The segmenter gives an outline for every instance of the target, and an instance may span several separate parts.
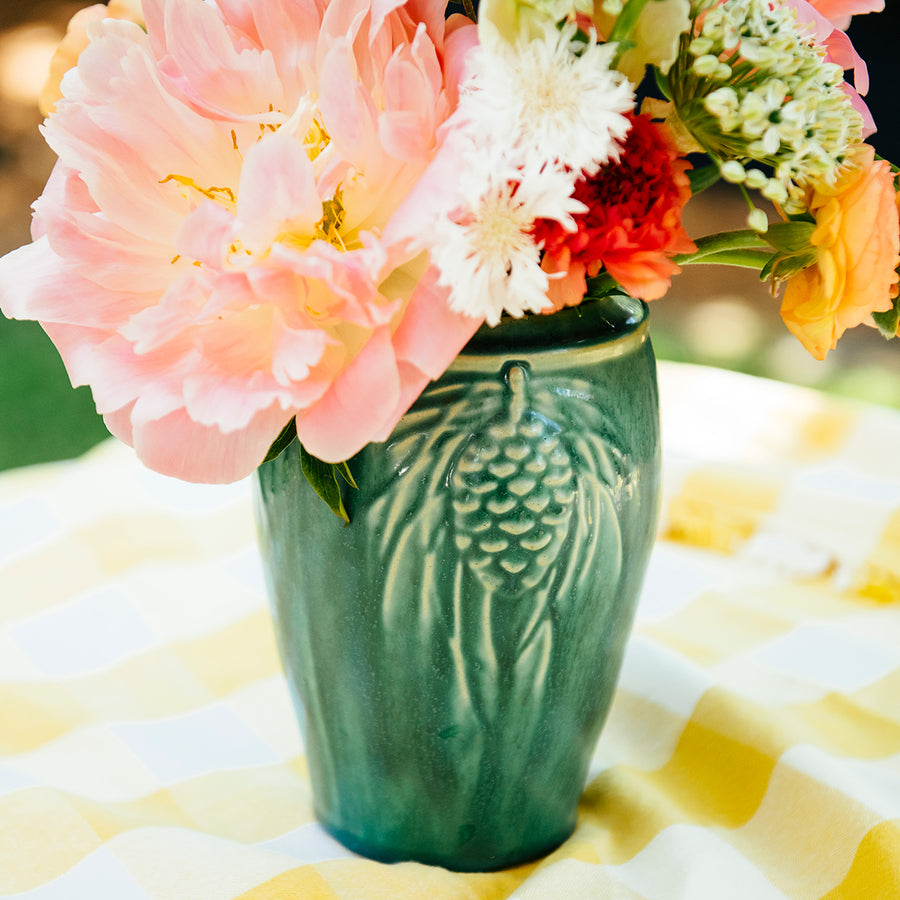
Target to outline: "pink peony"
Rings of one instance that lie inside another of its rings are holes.
[[[809,0],[812,6],[816,8],[821,14],[830,20],[837,27],[844,30],[849,26],[852,16],[858,14],[883,11],[885,7],[885,0]]]
[[[64,97],[45,126],[45,137],[60,159],[35,209],[34,242],[0,260],[0,305],[9,316],[39,319],[54,340],[75,384],[89,384],[110,431],[131,445],[149,467],[190,481],[232,481],[250,473],[292,415],[305,448],[328,462],[348,458],[372,440],[383,440],[428,381],[443,372],[480,322],[451,312],[425,258],[383,238],[394,212],[437,152],[439,127],[454,109],[467,52],[476,42],[476,28],[460,16],[445,22],[440,0],[217,0],[143,0],[146,27],[109,19],[89,25],[90,43],[63,82]]]

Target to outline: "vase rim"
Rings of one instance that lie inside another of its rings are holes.
[[[624,294],[614,294],[601,297],[590,297],[577,307],[569,307],[549,315],[529,314],[520,318],[504,318],[494,327],[483,325],[455,359],[450,368],[458,371],[483,369],[486,358],[501,354],[508,358],[521,356],[533,366],[544,358],[550,366],[577,366],[630,353],[639,348],[648,338],[648,307],[644,302]]]

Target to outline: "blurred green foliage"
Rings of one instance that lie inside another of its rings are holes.
[[[109,435],[102,420],[96,413],[90,392],[86,387],[73,390],[61,360],[48,337],[37,323],[10,321],[0,316],[0,469],[73,457],[85,451]]]

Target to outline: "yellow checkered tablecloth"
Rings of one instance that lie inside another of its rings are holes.
[[[184,485],[143,470],[129,450],[110,441],[76,462],[15,471],[0,476],[0,895],[46,900],[500,900],[826,900],[900,900],[900,413],[843,404],[814,392],[712,370],[666,364],[660,366],[666,490],[660,532],[613,709],[596,753],[576,832],[556,853],[538,863],[495,874],[458,874],[410,863],[388,866],[353,857],[314,823],[300,739],[276,655],[255,546],[248,483],[222,487]]]

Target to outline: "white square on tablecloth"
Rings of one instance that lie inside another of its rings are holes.
[[[103,670],[158,644],[158,637],[115,586],[97,588],[76,596],[70,601],[13,624],[9,630],[11,637],[43,674],[53,679],[68,679]]]
[[[755,662],[804,681],[819,685],[824,689],[850,693],[879,680],[900,665],[900,649],[852,633],[837,622],[803,622],[789,632],[754,650],[747,657]]]
[[[215,771],[269,765],[280,761],[271,748],[237,715],[224,703],[219,702],[181,715],[145,722],[126,722],[110,725],[109,730],[128,746],[161,783],[167,785]]]
[[[702,549],[659,541],[654,547],[647,570],[637,614],[638,625],[660,621],[676,614],[694,602],[707,591],[727,585],[733,581],[735,568],[734,561]]]
[[[58,536],[63,530],[62,524],[47,502],[42,497],[26,496],[7,503],[0,501],[0,563],[10,560],[23,551],[32,551]]]
[[[144,892],[124,867],[115,857],[108,846],[103,846],[91,853],[60,877],[30,891],[16,895],[21,900],[151,900],[151,896]]]
[[[766,874],[724,840],[711,831],[696,825],[675,825],[665,829],[634,857],[622,865],[609,867],[616,878],[648,900],[757,900],[787,900],[786,896],[772,884]]]

